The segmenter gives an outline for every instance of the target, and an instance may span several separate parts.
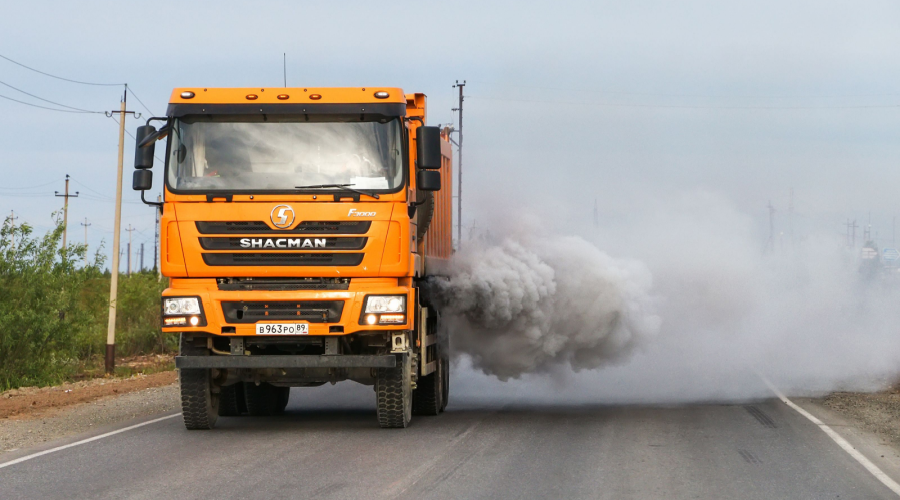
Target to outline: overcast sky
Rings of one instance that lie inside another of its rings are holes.
[[[604,217],[614,217],[659,194],[707,191],[723,198],[767,232],[769,199],[783,215],[793,188],[799,231],[841,232],[846,218],[872,219],[877,230],[886,235],[898,210],[900,139],[900,5],[895,2],[532,2],[184,2],[45,1],[7,2],[0,24],[0,54],[36,69],[75,80],[105,83],[127,82],[152,112],[162,114],[173,86],[282,86],[282,53],[287,53],[287,86],[395,86],[429,95],[429,121],[434,124],[454,121],[455,79],[466,79],[464,221],[468,227],[493,210],[534,210],[539,198],[573,229],[590,222],[595,201]],[[80,241],[85,233],[79,223],[88,217],[91,248],[102,239],[111,247],[117,139],[116,123],[106,116],[48,111],[0,99],[0,170],[0,215],[11,211],[43,232],[63,199],[52,197],[69,173],[82,196],[70,202],[70,235]],[[117,109],[122,87],[81,85],[55,80],[0,59],[0,81],[50,101],[90,110]],[[133,224],[135,244],[146,243],[150,265],[154,215],[130,189],[133,142],[127,142],[123,228]],[[54,107],[7,87],[0,86],[0,95]],[[129,108],[149,115],[139,102],[129,98]],[[139,121],[128,119],[131,133]]]

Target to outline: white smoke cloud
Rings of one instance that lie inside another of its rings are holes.
[[[798,214],[792,239],[784,216],[778,216],[774,247],[767,250],[768,222],[764,210],[757,217],[740,211],[728,197],[703,191],[666,193],[649,189],[644,193],[625,193],[599,202],[600,227],[576,221],[559,230],[573,233],[582,227],[581,238],[555,236],[552,231],[533,230],[550,224],[533,224],[525,240],[505,220],[494,224],[482,219],[501,244],[464,243],[450,287],[458,316],[451,321],[453,347],[463,355],[456,366],[454,392],[457,403],[479,401],[521,403],[674,403],[690,401],[737,401],[772,396],[759,375],[765,376],[790,395],[814,395],[836,390],[871,390],[885,387],[900,376],[900,273],[869,278],[859,271],[858,249],[848,249],[837,220],[832,228],[818,224],[815,214]],[[608,318],[620,311],[623,335],[609,329]],[[542,306],[516,317],[535,302]],[[529,291],[516,296],[509,291],[521,288]],[[520,377],[504,383],[496,378]],[[504,291],[495,298],[487,292]]]
[[[650,295],[652,280],[648,269],[639,262],[613,259],[580,237],[533,238],[507,235],[495,244],[476,240],[454,256],[452,279],[438,283],[439,299],[443,305],[445,326],[451,330],[454,351],[470,355],[475,368],[504,380],[518,377],[525,373],[546,372],[558,366],[567,366],[576,371],[596,368],[623,360],[658,331],[659,319],[653,312],[653,301]]]

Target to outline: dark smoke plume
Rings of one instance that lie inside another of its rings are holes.
[[[576,371],[596,368],[624,360],[647,339],[655,335],[660,325],[650,293],[652,278],[647,268],[639,262],[613,259],[583,239],[576,237],[563,237],[537,240],[507,237],[498,243],[473,242],[453,257],[451,279],[434,283],[433,293],[442,310],[444,327],[450,329],[453,351],[471,356],[474,367],[504,380],[535,372],[547,372],[555,367],[568,366]]]

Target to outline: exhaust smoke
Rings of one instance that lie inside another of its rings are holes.
[[[652,277],[647,267],[637,261],[613,259],[582,238],[566,237],[543,239],[504,236],[499,242],[474,241],[454,256],[452,278],[448,281],[436,281],[434,293],[442,311],[444,324],[452,333],[453,350],[470,356],[476,369],[505,381],[529,373],[545,373],[556,367],[566,366],[577,372],[627,360],[629,355],[657,333],[660,321],[655,314],[651,294]]]
[[[490,227],[491,238],[465,242],[462,250],[453,256],[452,277],[438,287],[443,317],[456,357],[454,391],[457,404],[551,404],[676,403],[702,401],[742,401],[773,396],[759,376],[764,375],[788,395],[817,395],[836,390],[877,390],[895,382],[900,370],[900,274],[872,279],[860,272],[857,250],[846,248],[846,236],[808,216],[794,241],[787,236],[766,246],[767,221],[743,211],[724,195],[701,191],[669,192],[651,191],[610,197],[599,206],[600,226],[575,220],[556,230],[581,236],[555,236],[546,220],[522,232],[504,220],[479,222]]]

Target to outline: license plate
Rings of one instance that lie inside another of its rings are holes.
[[[256,335],[309,335],[309,323],[256,323]]]

